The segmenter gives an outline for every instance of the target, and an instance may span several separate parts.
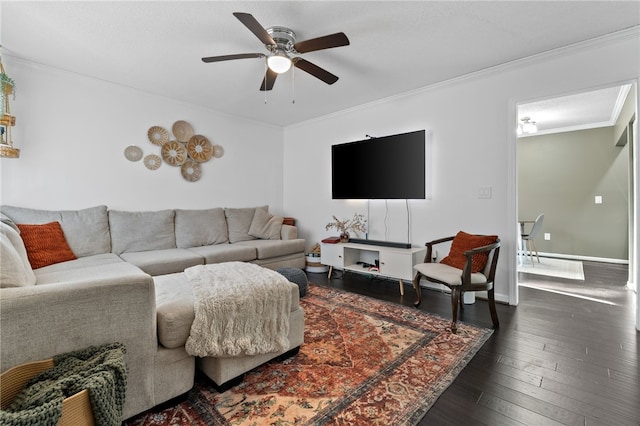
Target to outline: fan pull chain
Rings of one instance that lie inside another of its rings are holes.
[[[292,104],[295,104],[295,64],[292,68]]]
[[[264,88],[264,103],[266,106],[267,102],[267,92],[266,87],[267,81],[266,77],[268,69],[268,66],[267,59],[265,56],[265,63],[264,61],[265,67],[264,76],[265,76],[263,80],[264,84],[263,90]]]

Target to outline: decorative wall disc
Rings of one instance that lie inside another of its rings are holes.
[[[181,167],[181,173],[185,180],[192,182],[199,180],[201,176],[201,168],[200,164],[195,161],[191,160],[187,160]]]
[[[161,151],[162,157],[167,164],[174,166],[180,166],[186,162],[187,158],[187,150],[183,144],[179,142],[174,141],[170,141],[163,145]]]
[[[210,142],[205,136],[199,135],[195,135],[190,138],[187,144],[187,150],[190,158],[191,158],[197,162],[205,162],[209,160],[212,156],[214,151],[213,146]]]
[[[213,156],[217,158],[221,158],[224,154],[224,150],[222,146],[218,145],[214,145],[213,150]]]
[[[187,142],[193,136],[194,132],[190,124],[185,121],[179,120],[181,121],[176,121],[173,125],[172,130],[174,135],[178,141],[183,142]]]
[[[159,156],[154,154],[150,154],[150,155],[145,156],[143,162],[145,166],[146,167],[151,170],[155,170],[159,168],[162,162],[162,160]]]
[[[135,162],[139,161],[142,157],[143,156],[143,152],[141,148],[137,146],[133,145],[130,146],[129,146],[124,150],[124,154],[126,158],[130,161]]]
[[[169,135],[168,131],[164,128],[160,126],[152,126],[148,131],[148,137],[151,143],[155,145],[161,146],[165,144],[165,143],[169,141]]]

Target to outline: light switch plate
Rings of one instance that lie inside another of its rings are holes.
[[[481,199],[491,199],[492,197],[492,187],[490,186],[480,186],[478,189],[478,198]]]

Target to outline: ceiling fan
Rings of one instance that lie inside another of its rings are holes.
[[[239,20],[262,42],[269,53],[250,53],[205,57],[201,60],[206,63],[239,59],[260,58],[267,58],[267,69],[259,90],[263,91],[272,90],[278,74],[288,71],[292,65],[329,84],[336,83],[338,77],[313,63],[295,55],[331,48],[349,45],[349,41],[346,35],[341,32],[303,41],[296,42],[296,35],[291,29],[278,26],[270,27],[265,29],[251,14],[234,11],[233,15]]]

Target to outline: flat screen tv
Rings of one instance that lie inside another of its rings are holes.
[[[332,145],[332,199],[425,199],[425,130],[373,138],[341,144]]]

